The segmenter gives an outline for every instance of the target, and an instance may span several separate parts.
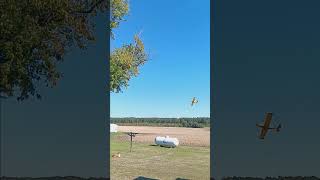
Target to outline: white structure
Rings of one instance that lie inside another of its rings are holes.
[[[177,138],[169,138],[169,136],[164,137],[158,136],[155,139],[155,144],[166,147],[173,147],[173,148],[178,146],[179,144],[179,142]]]
[[[118,125],[114,124],[110,124],[110,132],[118,132]]]

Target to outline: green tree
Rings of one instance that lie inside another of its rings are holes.
[[[57,64],[63,61],[65,53],[73,46],[84,49],[89,41],[94,41],[93,29],[94,27],[93,18],[99,12],[105,12],[109,9],[107,0],[52,0],[48,1],[38,0],[10,0],[6,1],[0,1],[0,93],[1,97],[6,97],[17,96],[18,100],[23,100],[31,96],[41,97],[38,91],[38,84],[44,84],[49,87],[55,86],[62,75],[57,69]]]
[[[131,44],[127,45],[124,45],[120,48],[115,49],[111,54],[110,59],[110,90],[113,92],[119,92],[121,91],[123,87],[127,87],[129,85],[128,83],[132,76],[137,76],[139,73],[139,67],[144,64],[147,58],[144,48],[144,44],[143,43],[138,36],[134,37],[135,42]]]
[[[115,49],[111,54],[110,59],[110,91],[118,93],[122,91],[122,89],[128,87],[130,79],[135,76],[139,75],[139,68],[146,62],[147,58],[144,47],[144,44],[138,35],[134,35],[134,42]],[[111,30],[111,38],[114,39],[113,29],[119,27],[120,22],[124,20],[124,17],[128,14],[129,8],[128,1],[124,0],[111,0],[111,22],[110,26]]]
[[[117,28],[128,12],[129,8],[127,0],[54,0],[47,1],[39,0],[9,0],[7,1],[0,1],[0,97],[4,98],[9,97],[16,96],[18,100],[23,100],[32,96],[41,97],[38,91],[40,85],[44,85],[48,87],[54,87],[62,76],[62,73],[58,71],[57,64],[63,61],[66,53],[71,47],[77,47],[81,49],[85,49],[87,44],[95,40],[93,33],[94,27],[94,23],[93,18],[99,13],[106,13],[110,8],[110,30]],[[120,91],[122,87],[126,87],[131,76],[136,76],[138,73],[138,67],[143,64],[146,58],[142,41],[136,35],[134,43],[127,45],[115,50],[112,54],[110,60],[111,72],[117,75],[111,75],[111,91]],[[114,38],[113,32],[110,37]]]

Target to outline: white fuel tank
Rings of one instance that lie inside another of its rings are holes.
[[[166,147],[177,147],[179,144],[179,142],[177,138],[171,138],[168,136],[164,137],[158,136],[155,138],[155,144]]]
[[[116,124],[110,124],[110,132],[118,132],[118,125]]]

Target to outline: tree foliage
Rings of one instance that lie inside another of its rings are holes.
[[[144,44],[138,35],[134,35],[134,42],[129,44],[122,45],[122,47],[117,48],[112,51],[110,57],[110,91],[115,93],[121,92],[123,88],[128,88],[130,79],[134,76],[137,76],[139,73],[139,69],[147,60],[147,55],[145,51]],[[119,27],[120,22],[124,21],[124,17],[128,14],[129,8],[128,2],[125,0],[111,0],[111,23],[110,25],[111,29],[111,38],[114,38],[114,34],[112,31],[115,28]]]
[[[124,0],[111,0],[111,6],[110,27],[111,35],[114,39],[114,35],[112,31],[115,28],[119,27],[120,22],[124,20],[124,16],[128,15],[129,7],[128,1]]]
[[[110,58],[110,76],[111,74],[110,88],[112,92],[120,92],[122,87],[127,87],[129,81],[132,76],[137,76],[139,73],[139,66],[143,65],[145,63],[146,59],[146,55],[144,49],[144,45],[138,36],[134,37],[135,42],[131,44],[122,46],[121,48],[118,48],[113,51]]]
[[[87,43],[94,40],[93,31],[94,25],[91,19],[99,12],[105,12],[108,8],[108,4],[107,0],[52,0],[48,1],[38,0],[9,0],[0,2],[0,78],[0,95],[3,97],[17,96],[19,100],[27,99],[30,95],[40,97],[38,90],[38,84],[43,83],[47,86],[55,86],[57,82],[62,75],[57,69],[57,64],[62,61],[66,52],[72,45],[84,49]]]
[[[54,87],[63,74],[57,70],[57,65],[64,60],[65,55],[72,46],[77,47],[81,49],[85,49],[87,44],[95,40],[93,32],[94,28],[94,23],[93,19],[98,12],[106,12],[110,10],[110,32],[117,28],[129,10],[128,0],[52,0],[48,1],[38,0],[9,0],[7,1],[0,1],[0,97],[6,97],[17,96],[17,100],[23,100],[33,96],[40,98],[39,85],[44,85],[48,87]],[[144,63],[146,58],[142,41],[136,36],[133,43],[121,47],[112,52],[110,59],[111,75],[111,91],[115,92],[119,92],[122,87],[127,87],[131,76],[136,76],[138,73],[138,67]],[[113,32],[110,37],[114,37]]]

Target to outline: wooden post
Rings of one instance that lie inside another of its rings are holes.
[[[132,139],[133,135],[134,134],[130,133],[131,140],[130,153],[132,149]]]
[[[133,136],[134,138],[136,134],[137,134],[139,133],[128,132],[130,133],[126,133],[130,136],[130,142],[131,140],[130,145],[130,153],[132,150],[132,146]]]

